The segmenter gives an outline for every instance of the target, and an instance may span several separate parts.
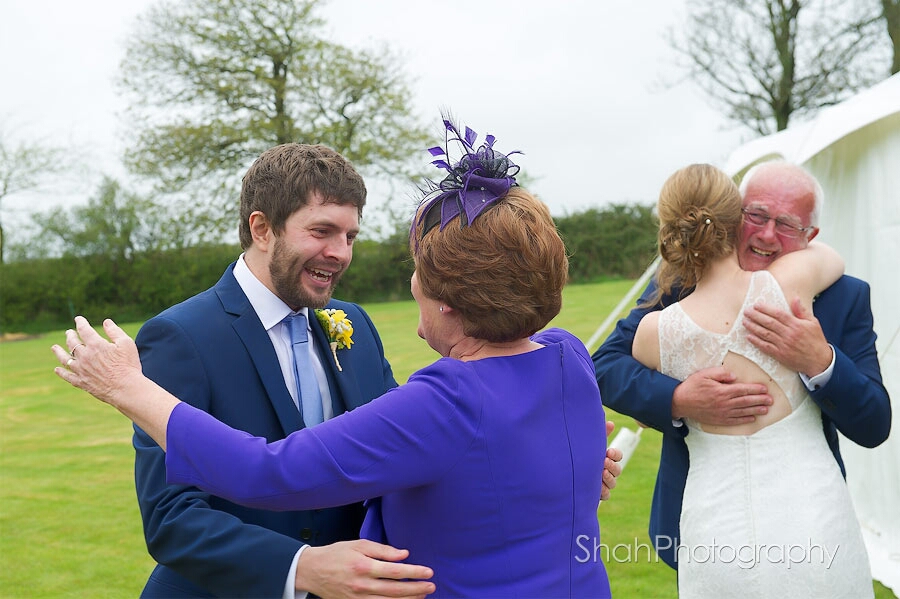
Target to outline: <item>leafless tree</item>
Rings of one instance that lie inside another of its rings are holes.
[[[881,0],[882,10],[882,16],[891,44],[892,52],[891,75],[900,72],[900,0]]]
[[[705,92],[711,104],[721,109],[728,119],[744,125],[763,135],[785,129],[793,117],[801,116],[837,102],[885,77],[887,69],[871,60],[871,52],[883,31],[879,16],[873,13],[871,4],[858,0],[687,0],[688,13],[683,27],[669,30],[669,43],[675,53],[678,72]],[[882,0],[886,11],[896,9],[898,0]]]
[[[6,237],[2,222],[2,212],[4,201],[17,194],[29,191],[39,191],[47,184],[48,178],[72,168],[67,152],[63,148],[54,146],[38,141],[13,141],[11,133],[4,128],[0,128],[0,264],[3,263]]]

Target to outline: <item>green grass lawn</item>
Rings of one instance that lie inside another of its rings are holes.
[[[154,563],[146,553],[133,485],[133,455],[130,423],[115,411],[67,385],[51,373],[55,362],[49,346],[64,340],[61,330],[38,338],[0,343],[0,598],[137,597]],[[622,598],[676,598],[675,574],[649,551],[646,531],[661,439],[661,434],[647,430],[610,500],[598,509],[604,543],[616,558],[607,562],[614,596]],[[417,311],[413,301],[366,305],[381,335],[398,381],[405,381],[412,372],[438,357],[416,334]],[[620,281],[566,288],[562,313],[550,324],[568,329],[586,341],[606,314],[632,284]],[[632,419],[608,413],[617,425],[634,427]],[[883,599],[895,597],[876,582],[876,597]],[[139,323],[124,326],[131,336],[138,331]]]

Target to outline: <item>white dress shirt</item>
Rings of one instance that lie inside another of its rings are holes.
[[[299,409],[298,384],[295,376],[289,326],[283,322],[285,317],[293,312],[285,303],[262,283],[250,270],[241,254],[237,260],[233,272],[236,280],[250,302],[271,340],[287,387],[295,405]],[[315,349],[315,337],[310,333],[308,340],[311,362],[322,397],[324,420],[333,417],[330,392],[324,368]],[[283,599],[304,599],[308,596],[307,592],[295,590],[296,571],[299,558],[308,545],[303,545],[294,556],[284,586]],[[305,314],[309,323],[309,309],[304,307],[296,312]]]
[[[272,341],[287,388],[295,404],[299,410],[298,382],[295,376],[289,326],[283,321],[286,316],[292,313],[291,309],[277,296],[260,282],[247,266],[242,255],[237,260],[234,270],[234,276],[247,297]],[[323,399],[323,414],[325,421],[333,417],[333,411],[330,392],[325,371],[315,347],[315,338],[310,329],[308,348],[314,372]],[[308,308],[304,307],[296,312],[305,314],[308,324],[310,316]]]

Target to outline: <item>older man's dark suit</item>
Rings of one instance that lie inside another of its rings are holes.
[[[306,512],[272,512],[243,508],[190,487],[166,485],[165,453],[138,427],[134,434],[136,486],[148,549],[158,564],[144,588],[143,597],[281,597],[291,561],[302,543],[317,545],[358,538],[363,512],[361,505]],[[167,310],[145,324],[136,338],[145,374],[179,398],[201,408],[231,426],[274,441],[303,426],[302,418],[287,389],[271,340],[233,274],[233,263],[214,287]],[[344,371],[338,372],[323,332],[315,318],[309,319],[329,382],[335,415],[362,405],[396,385],[377,333],[369,317],[356,304],[334,301],[328,307],[344,309],[354,326],[353,347],[337,352]]]
[[[869,284],[849,276],[844,276],[816,298],[813,308],[826,338],[835,348],[835,366],[829,383],[810,394],[822,411],[824,434],[843,472],[844,466],[839,452],[837,429],[848,438],[865,447],[876,447],[888,437],[891,420],[890,400],[882,381],[875,345]],[[634,334],[642,316],[654,308],[636,308],[624,319],[619,321],[615,330],[593,356],[597,378],[604,405],[661,431],[663,436],[660,464],[652,504],[649,533],[659,555],[673,568],[677,568],[676,556],[683,493],[689,465],[688,449],[684,440],[687,429],[672,425],[671,402],[674,390],[680,382],[643,366],[631,357]],[[637,305],[642,304],[656,287],[652,282]],[[662,304],[668,305],[675,300],[664,296]]]

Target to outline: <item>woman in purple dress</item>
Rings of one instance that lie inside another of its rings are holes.
[[[597,518],[606,451],[604,415],[590,357],[580,340],[560,329],[541,330],[559,313],[568,267],[566,252],[547,207],[514,182],[518,167],[493,148],[493,136],[476,149],[474,131],[461,134],[446,120],[450,140],[462,144],[463,157],[451,166],[444,147],[431,149],[436,165],[449,172],[424,200],[411,227],[410,246],[416,268],[410,287],[421,313],[417,332],[442,358],[413,374],[408,382],[369,404],[270,444],[228,427],[175,398],[143,376],[134,343],[109,320],[103,325],[113,343],[105,342],[80,316],[66,338],[70,350],[78,346],[77,361],[59,345],[53,348],[64,367],[56,370],[62,378],[118,408],[166,449],[168,482],[194,485],[229,500],[257,508],[289,510],[322,508],[372,498],[361,536],[410,550],[409,562],[430,565],[437,596],[526,597],[610,597],[606,568],[591,549],[601,543]]]

